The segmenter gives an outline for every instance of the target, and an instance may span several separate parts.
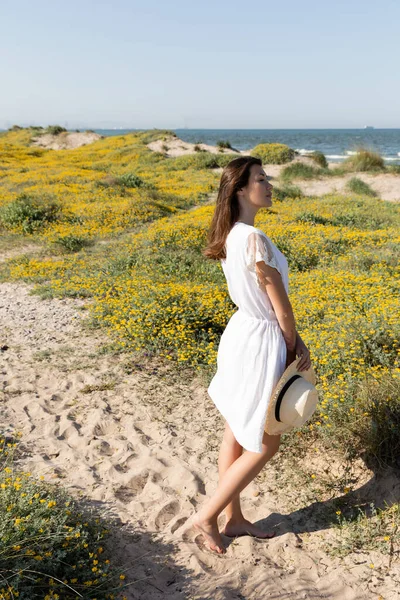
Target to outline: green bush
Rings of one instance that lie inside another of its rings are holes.
[[[219,157],[215,154],[209,152],[206,152],[194,155],[191,155],[192,160],[190,165],[197,169],[206,169],[217,168],[220,166],[218,161]]]
[[[108,544],[110,530],[98,510],[92,507],[82,508],[75,499],[59,486],[34,479],[29,473],[16,470],[14,455],[19,440],[11,434],[0,436],[1,459],[0,482],[0,537],[1,541],[0,560],[0,598],[59,598],[65,600],[73,600],[78,597],[106,599],[122,585],[123,569],[117,564],[113,565],[112,551]]]
[[[50,125],[52,126],[48,126],[46,130],[46,133],[54,135],[58,135],[63,132],[64,132],[68,131],[64,128],[58,125]]]
[[[218,166],[220,167],[224,167],[230,162],[234,159],[238,157],[236,154],[229,153],[229,154],[218,155],[217,158]]]
[[[219,148],[225,148],[232,149],[232,147],[229,141],[219,140],[218,142],[217,140],[216,146]]]
[[[300,179],[311,179],[319,177],[320,175],[324,173],[323,169],[314,167],[310,165],[301,162],[297,162],[283,168],[280,174],[280,179],[283,181],[290,181],[297,178]]]
[[[71,234],[67,235],[61,236],[52,243],[60,246],[69,252],[77,252],[84,247],[90,246],[94,245],[94,241],[83,236]]]
[[[354,171],[368,171],[381,170],[385,168],[384,161],[382,157],[379,154],[369,150],[361,149],[355,154],[344,160],[343,165],[348,169]]]
[[[330,220],[329,219],[317,214],[313,213],[309,211],[305,211],[305,212],[298,214],[296,218],[296,221],[304,223],[318,224],[327,225],[325,224],[330,224]]]
[[[137,175],[133,173],[126,173],[120,176],[108,175],[103,179],[95,181],[95,186],[108,188],[109,187],[116,187],[118,186],[122,188],[121,193],[123,193],[124,188],[135,188],[152,189],[156,189],[153,183],[147,182]]]
[[[45,200],[23,193],[10,203],[0,209],[0,221],[5,228],[12,230],[21,226],[23,234],[32,234],[49,222],[54,222],[61,218],[62,210],[62,206],[55,201]]]
[[[303,197],[304,195],[299,187],[292,185],[288,184],[279,187],[273,186],[273,198],[279,201],[283,201],[287,198],[292,198]]]
[[[373,197],[377,197],[377,193],[366,183],[362,180],[356,177],[352,177],[346,184],[346,188],[350,191],[357,194],[370,196]]]
[[[205,152],[198,152],[168,159],[168,161],[171,161],[168,166],[170,170],[179,170],[191,168],[198,169],[210,169],[223,167],[236,157],[237,159],[237,155],[232,153],[226,154],[213,154],[215,153]]]
[[[328,164],[327,160],[325,156],[322,152],[318,151],[314,151],[313,153],[309,155],[309,159],[310,158],[319,166],[323,168],[327,168]]]
[[[295,156],[295,151],[286,145],[277,143],[263,143],[265,144],[260,144],[254,147],[250,154],[252,156],[257,157],[261,159],[263,164],[283,164],[291,161]]]
[[[138,188],[142,187],[146,185],[146,183],[144,180],[134,173],[125,173],[117,178],[117,183],[120,185],[127,187],[134,188]]]

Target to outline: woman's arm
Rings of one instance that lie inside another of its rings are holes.
[[[295,352],[297,337],[297,333],[295,319],[290,301],[283,283],[281,275],[278,270],[262,261],[256,263],[257,275],[264,286],[271,303],[284,337],[288,352],[288,359],[290,364],[296,357]]]

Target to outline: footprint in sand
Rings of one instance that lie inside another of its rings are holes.
[[[93,439],[90,443],[90,447],[91,449],[96,451],[100,456],[111,456],[114,454],[114,450],[113,450],[108,442],[104,440]],[[119,466],[118,464],[116,467]]]
[[[128,503],[137,498],[142,492],[149,478],[149,474],[146,470],[142,474],[132,477],[128,485],[123,485],[116,489],[114,493],[117,499],[124,503]]]
[[[177,516],[180,511],[180,505],[178,501],[171,501],[162,508],[158,513],[155,518],[155,524],[158,530],[163,530],[169,522]]]

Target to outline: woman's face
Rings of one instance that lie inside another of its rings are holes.
[[[243,196],[249,203],[258,207],[267,207],[272,206],[272,192],[273,186],[270,184],[269,179],[261,165],[253,164],[250,169],[250,174],[247,186],[243,190],[244,194]]]

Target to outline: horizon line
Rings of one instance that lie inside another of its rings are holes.
[[[354,127],[277,127],[273,128],[259,127],[229,127],[225,128],[203,127],[121,127],[123,126],[115,127],[110,126],[108,127],[88,126],[82,125],[80,126],[76,126],[66,127],[67,131],[70,131],[78,129],[92,129],[116,131],[121,130],[129,130],[133,131],[148,130],[167,130],[188,131],[193,130],[216,131],[280,131],[284,130],[288,131],[299,130],[358,130],[362,131],[387,130],[393,130],[400,129],[400,127],[378,127],[374,126]],[[21,128],[40,127],[44,128],[51,125],[20,125]],[[0,131],[7,131],[16,125],[4,128],[0,127]]]

